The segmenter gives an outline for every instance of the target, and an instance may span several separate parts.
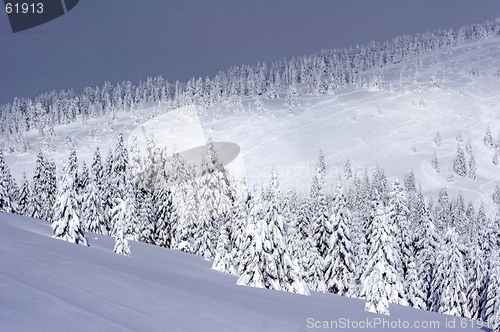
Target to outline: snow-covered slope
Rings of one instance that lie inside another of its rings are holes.
[[[364,301],[330,294],[312,292],[310,296],[235,285],[237,277],[210,269],[212,263],[197,256],[136,242],[131,243],[132,257],[112,253],[114,241],[111,237],[87,233],[90,247],[80,246],[53,238],[49,224],[43,221],[0,212],[0,331],[305,331],[314,324],[324,325],[324,321],[349,324],[367,322],[380,330],[384,320],[394,326],[408,324],[415,327],[439,321],[439,328],[432,331],[445,331],[452,320],[459,328],[462,321],[460,317],[453,317],[391,304],[391,317],[364,312]],[[468,327],[462,331],[473,331],[471,320],[463,320]]]
[[[402,63],[369,70],[361,76],[368,84],[373,76],[383,74],[384,89],[380,90],[350,85],[337,91],[332,95],[304,95],[297,100],[292,115],[288,114],[284,90],[277,100],[262,100],[265,106],[265,114],[260,118],[253,100],[243,98],[244,112],[224,113],[225,106],[217,105],[208,110],[209,116],[202,120],[205,133],[216,141],[232,141],[240,146],[244,157],[248,183],[268,181],[270,166],[275,165],[283,190],[296,189],[301,195],[307,195],[316,164],[319,148],[324,151],[327,170],[326,188],[332,192],[347,157],[354,172],[361,176],[366,166],[371,175],[377,164],[384,169],[389,179],[397,175],[401,179],[410,169],[414,169],[416,181],[421,183],[424,194],[436,198],[440,188],[447,185],[450,195],[455,196],[462,189],[465,199],[472,199],[478,205],[481,200],[487,204],[491,214],[496,212],[491,196],[500,179],[500,168],[492,163],[494,150],[486,148],[483,139],[489,124],[494,142],[500,134],[500,56],[500,38],[496,37],[487,40],[469,43],[463,46],[428,53],[414,59],[408,59]],[[460,144],[463,150],[470,137],[477,166],[477,180],[455,176],[453,182],[446,181],[457,150],[456,137],[460,132],[463,140]],[[440,168],[439,174],[432,168],[431,161],[435,150]],[[436,148],[434,141],[438,130],[442,138],[442,145]],[[430,81],[434,75],[439,88],[430,88]],[[218,108],[222,109],[222,116],[212,116]],[[478,77],[471,74],[473,69],[478,69]],[[249,103],[253,111],[248,113]]]
[[[487,149],[483,141],[488,124],[495,142],[500,134],[500,57],[500,36],[484,40],[468,42],[464,45],[423,54],[417,58],[410,58],[401,63],[368,70],[361,77],[367,86],[348,85],[330,95],[304,95],[295,101],[292,115],[287,113],[286,89],[280,90],[280,99],[268,100],[261,96],[265,109],[264,117],[259,116],[253,99],[242,98],[243,109],[237,110],[238,98],[211,107],[207,112],[208,116],[198,119],[196,112],[189,107],[172,111],[148,121],[153,114],[158,114],[157,104],[149,103],[143,110],[116,114],[112,132],[104,130],[104,118],[88,118],[84,127],[78,122],[56,127],[53,142],[56,152],[43,152],[61,167],[69,152],[65,143],[67,135],[75,141],[78,158],[90,164],[94,148],[99,146],[104,156],[116,143],[116,132],[123,131],[126,141],[131,132],[136,132],[145,152],[146,132],[152,129],[155,133],[155,142],[166,146],[170,155],[175,143],[180,151],[200,146],[209,136],[216,142],[233,142],[241,148],[237,159],[227,167],[235,173],[247,172],[247,183],[268,182],[270,166],[275,165],[283,191],[295,188],[300,195],[307,195],[320,147],[325,154],[327,169],[326,190],[332,192],[347,157],[354,172],[361,175],[367,166],[370,175],[377,164],[384,169],[389,179],[396,175],[401,179],[411,168],[425,195],[436,198],[440,188],[446,186],[453,197],[461,190],[466,200],[474,200],[477,209],[481,201],[485,202],[487,211],[492,217],[498,210],[491,198],[496,184],[500,183],[500,169],[492,163],[494,149]],[[477,166],[477,180],[455,176],[453,182],[446,182],[457,150],[456,137],[460,132],[463,140],[460,144],[463,150],[470,137]],[[33,130],[25,135],[31,141],[31,153],[7,155],[6,160],[19,183],[23,170],[31,178],[38,149],[44,150],[44,140]],[[367,88],[374,75],[383,74],[384,89],[380,90]],[[435,150],[438,159],[440,174],[432,168],[431,160]],[[439,130],[443,144],[436,148],[434,139]],[[430,88],[430,80],[434,75],[439,88]],[[91,139],[89,133],[95,129],[99,134],[98,139]]]

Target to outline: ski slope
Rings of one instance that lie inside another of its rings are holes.
[[[47,222],[12,214],[0,213],[0,323],[0,331],[304,331],[318,323],[346,320],[373,324],[380,322],[373,330],[380,330],[384,319],[390,324],[408,324],[414,328],[439,321],[439,327],[432,331],[450,331],[445,327],[453,320],[458,328],[462,322],[460,318],[394,305],[390,306],[391,316],[383,316],[364,311],[364,301],[335,295],[312,292],[309,296],[236,285],[237,277],[210,269],[211,262],[201,257],[138,242],[131,242],[131,258],[113,253],[114,238],[90,233],[86,234],[90,246],[86,247],[52,238],[51,227]],[[465,321],[468,327],[460,331],[479,331],[471,321]]]

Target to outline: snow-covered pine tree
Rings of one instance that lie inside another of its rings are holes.
[[[255,190],[252,196],[256,200],[251,203],[249,221],[246,230],[247,234],[244,253],[240,262],[240,277],[236,284],[293,292],[308,295],[309,291],[303,279],[298,266],[294,264],[287,251],[285,234],[281,209],[281,196],[274,167],[271,172],[271,182],[266,195],[264,209],[258,208],[261,204]]]
[[[496,186],[492,196],[493,202],[500,205],[500,188],[499,184],[496,184]]]
[[[27,173],[23,172],[23,176],[19,193],[18,202],[17,200],[18,213],[25,216],[28,216],[29,207],[31,192],[29,183],[27,179],[26,174]]]
[[[118,135],[118,139],[113,156],[114,156],[112,167],[113,178],[116,191],[113,198],[124,198],[125,194],[124,190],[126,187],[126,182],[128,163],[128,154],[124,144],[123,138],[123,134],[120,132]]]
[[[475,158],[473,153],[471,149],[470,155],[469,166],[469,178],[473,180],[477,179],[476,178],[476,172],[477,168]]]
[[[442,187],[438,195],[438,201],[436,206],[435,215],[435,222],[438,233],[444,234],[444,231],[450,226],[452,221],[451,218],[452,214],[451,205],[449,201],[446,187]]]
[[[230,235],[231,247],[231,254],[236,275],[238,273],[240,260],[243,254],[244,247],[245,241],[245,228],[248,223],[249,204],[251,199],[251,191],[247,191],[246,195],[240,198],[235,205],[232,216],[233,216],[231,227],[232,231]]]
[[[404,182],[404,186],[407,192],[416,192],[417,190],[413,169],[409,169],[411,170],[407,173],[405,173]]]
[[[433,75],[432,74],[430,81],[430,83],[429,88],[432,89],[437,89],[439,88],[439,84],[438,84],[435,76]]]
[[[100,193],[106,224],[108,230],[108,234],[111,234],[113,232],[114,226],[112,222],[111,212],[110,212],[114,205],[114,198],[116,191],[117,193],[116,183],[114,179],[113,164],[114,157],[111,149],[109,149],[105,165],[103,169],[103,174]],[[99,177],[96,171],[96,181]]]
[[[193,239],[194,253],[208,259],[213,259],[215,255],[215,251],[218,244],[211,242],[213,229],[211,228],[215,226],[215,222],[213,222],[210,215],[205,202],[201,201],[198,206],[198,219],[195,225],[196,228],[193,235]],[[227,237],[227,231],[226,234]]]
[[[493,139],[491,133],[489,125],[486,130],[486,132],[484,138],[484,142],[487,148],[491,148],[490,149],[494,147]]]
[[[419,266],[418,268],[415,260],[411,260],[407,267],[405,280],[406,288],[406,299],[410,307],[421,309],[426,309],[427,305],[425,301],[426,295],[422,287],[424,281],[420,279]]]
[[[366,299],[365,310],[386,315],[389,315],[389,303],[400,304],[405,304],[404,298],[403,277],[400,272],[401,262],[399,258],[397,245],[394,239],[394,226],[390,224],[390,219],[382,202],[374,205],[375,213],[370,230],[372,234],[370,240],[370,246],[367,263],[364,270],[362,278],[360,295]]]
[[[84,195],[85,192],[89,182],[89,172],[86,164],[84,160],[82,163],[82,171],[83,172],[79,173],[78,180],[77,189],[77,193],[80,197]]]
[[[409,212],[406,202],[406,194],[401,186],[397,177],[395,177],[392,183],[390,192],[389,193],[389,203],[387,207],[387,211],[390,224],[393,225],[394,232],[393,236],[398,250],[397,254],[398,258],[397,259],[401,261],[400,272],[404,278],[406,276],[410,265],[414,259],[412,231],[408,218]]]
[[[453,227],[459,236],[464,236],[467,232],[465,204],[463,198],[462,192],[459,191],[457,199],[452,202],[452,215]]]
[[[158,188],[154,191],[153,200],[155,209],[155,218],[156,222],[154,238],[156,245],[164,247],[171,248],[172,238],[172,229],[176,227],[178,220],[177,212],[172,200],[172,195],[168,181],[162,176]]]
[[[146,243],[154,243],[153,239],[154,235],[154,228],[156,223],[153,202],[153,190],[148,187],[142,187],[136,189],[136,195],[138,219],[138,241]]]
[[[267,230],[264,242],[264,251],[268,251],[269,256],[265,257],[274,261],[270,266],[267,266],[267,261],[264,267],[264,275],[268,274],[272,278],[275,273],[274,266],[277,268],[277,279],[280,289],[287,291],[305,295],[309,295],[309,290],[302,278],[300,271],[298,266],[294,264],[288,252],[286,245],[286,234],[283,222],[282,199],[276,171],[272,168],[271,173],[271,178],[264,213],[263,215]],[[275,282],[273,281],[268,284],[271,285]],[[268,249],[268,242],[270,246]]]
[[[72,153],[66,162],[61,174],[58,195],[54,207],[52,229],[54,237],[70,242],[83,245],[88,246],[87,240],[84,234],[84,227],[81,222],[83,218],[76,191],[76,187],[74,169],[74,156]]]
[[[126,200],[119,199],[118,197],[115,207],[111,209],[110,213],[112,218],[112,222],[115,226],[115,238],[114,253],[131,256],[129,243],[126,236],[129,229],[129,207]]]
[[[10,170],[7,164],[5,163],[2,150],[0,150],[0,211],[5,212],[13,213],[17,210],[16,206],[17,194],[15,188],[17,187],[14,180],[11,175]]]
[[[481,319],[490,323],[494,323],[493,320],[497,316],[500,309],[500,257],[498,249],[496,249],[489,258],[491,267],[489,271],[486,280],[486,286],[483,292],[482,296]]]
[[[440,171],[440,169],[439,168],[437,156],[435,150],[433,156],[431,163],[432,163],[432,167],[438,174]]]
[[[436,254],[439,247],[439,239],[432,216],[430,204],[423,196],[420,191],[418,195],[418,200],[422,202],[420,205],[420,211],[421,221],[420,226],[417,230],[417,241],[416,260],[418,268],[418,281],[421,287],[421,293],[415,288],[416,292],[412,294],[409,290],[409,294],[408,298],[410,305],[418,307],[420,301],[416,297],[420,296],[426,305],[421,309],[426,309],[430,308],[431,303],[429,302],[431,289],[431,284],[434,277],[435,269]]]
[[[232,274],[237,274],[237,270],[234,262],[234,258],[232,255],[233,251],[231,246],[231,242],[229,238],[229,234],[232,230],[230,228],[232,211],[228,211],[230,212],[225,212],[219,215],[219,221],[218,223],[220,227],[218,240],[215,252],[214,260],[212,266],[212,268],[220,271]]]
[[[324,270],[325,262],[323,257],[319,253],[312,236],[303,239],[300,244],[301,255],[299,262],[303,278],[307,285],[309,289],[318,292],[326,292],[327,289],[324,277]]]
[[[263,209],[261,196],[256,187],[254,186],[249,196],[248,207],[248,217],[244,232],[245,238],[241,252],[242,254],[239,261],[238,272],[239,278],[237,281],[237,285],[242,285],[261,288],[265,288],[263,270],[263,263],[260,256],[264,254],[263,249],[263,243],[265,236],[265,231],[262,215],[262,209]]]
[[[317,248],[319,253],[322,257],[326,257],[329,249],[329,244],[332,232],[332,225],[329,217],[329,208],[326,196],[321,185],[318,189],[317,198],[312,203],[315,208],[312,218],[311,231],[311,235]]]
[[[44,173],[45,165],[44,166],[45,161],[41,152],[39,149],[36,160],[35,164],[35,168],[33,178],[31,194],[28,211],[28,216],[33,218],[40,219],[42,215],[42,208],[44,204],[42,201],[42,197],[41,193],[43,192],[44,179],[45,175]]]
[[[439,131],[438,131],[434,140],[435,144],[436,147],[440,147],[442,142],[442,139],[440,134]]]
[[[339,178],[333,201],[333,210],[330,218],[332,226],[332,233],[330,238],[328,252],[325,258],[325,280],[328,291],[343,296],[353,296],[356,286],[354,283],[354,277],[355,263],[352,250],[351,233],[350,227],[351,223],[351,216],[347,206],[344,190]]]
[[[464,153],[460,146],[460,142],[457,146],[457,149],[456,156],[453,161],[453,172],[458,175],[464,177],[467,175],[467,165]]]
[[[316,167],[316,172],[318,176],[318,179],[320,179],[321,183],[324,183],[324,179],[326,178],[326,171],[325,158],[322,149],[320,149],[319,152],[318,159]]]
[[[437,254],[435,277],[432,282],[431,289],[431,310],[437,312],[455,316],[466,316],[467,312],[466,285],[466,274],[464,266],[464,249],[459,240],[458,235],[451,227],[448,227],[444,240],[440,247],[438,255]]]
[[[467,141],[465,150],[467,154],[472,155],[473,150],[472,149],[472,144],[470,136],[468,140],[469,141]]]
[[[470,233],[472,238],[467,243],[465,254],[466,280],[466,284],[467,290],[466,294],[467,302],[467,318],[474,319],[481,319],[481,296],[483,293],[485,288],[487,267],[484,254],[478,241],[481,237],[477,235],[477,229]]]
[[[181,201],[177,203],[176,208],[179,214],[179,221],[173,230],[172,241],[172,248],[189,253],[195,253],[194,240],[194,233],[196,229],[196,224],[198,220],[198,202],[196,198],[196,191],[195,182],[190,183],[185,183],[182,188],[181,197]]]
[[[85,225],[85,230],[88,232],[107,235],[108,233],[105,222],[103,214],[101,199],[99,195],[99,189],[96,182],[92,169],[91,168],[91,173],[88,185],[87,185],[83,194],[82,204],[83,218]]]
[[[352,177],[352,172],[349,159],[346,159],[345,164],[344,162],[343,172],[344,178],[348,180]]]
[[[125,233],[125,235],[128,239],[137,241],[141,241],[143,233],[143,226],[140,214],[139,205],[137,200],[138,194],[138,189],[136,184],[129,169],[126,169],[126,179],[125,188],[121,191],[125,193],[125,199],[127,207],[127,223],[128,228]],[[117,231],[115,222],[113,222],[114,227],[112,235],[115,235]],[[114,206],[119,203],[119,198],[115,198]]]

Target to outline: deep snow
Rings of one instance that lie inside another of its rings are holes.
[[[395,305],[390,306],[391,316],[385,316],[364,312],[364,300],[313,292],[309,296],[236,285],[237,277],[210,269],[211,262],[201,257],[138,242],[131,242],[131,258],[113,253],[114,238],[90,233],[86,234],[90,246],[86,247],[52,238],[51,227],[47,222],[12,214],[0,213],[0,321],[0,331],[207,331],[308,331],[308,318],[322,322],[344,319],[352,321],[369,321],[373,326],[375,318],[401,324],[407,320],[411,327],[416,322],[439,321],[440,328],[431,331],[448,331],[446,324],[454,320],[458,328],[463,319]],[[468,320],[464,320],[469,328],[460,331],[480,331]],[[381,330],[380,325],[372,330]]]

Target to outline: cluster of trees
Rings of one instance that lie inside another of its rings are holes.
[[[462,140],[461,131],[457,135],[456,139],[458,143],[455,157],[452,166],[450,166],[447,181],[450,182],[454,181],[454,174],[465,178],[468,174],[469,179],[475,180],[477,167],[473,150],[471,137],[468,140],[465,147],[465,153],[461,146]],[[488,125],[484,138],[484,143],[488,149],[494,149],[493,158],[492,160],[494,165],[498,165],[498,159],[500,156],[500,133],[496,143],[494,143],[489,126]],[[431,162],[433,168],[438,174],[440,171],[436,151],[434,153]],[[440,147],[442,143],[441,133],[437,132],[434,142],[436,147]],[[494,194],[493,197],[493,201],[498,204],[498,200]],[[466,160],[466,154],[469,155],[469,161]]]
[[[102,116],[106,116],[105,130],[112,130],[112,122],[117,112],[128,111],[133,112],[149,102],[161,102],[157,112],[161,112],[187,105],[197,105],[201,114],[206,108],[238,96],[265,97],[271,99],[278,98],[281,88],[288,88],[287,100],[290,106],[298,94],[294,85],[303,84],[305,94],[324,94],[331,93],[340,87],[349,84],[355,84],[375,89],[383,88],[383,77],[379,76],[372,77],[369,84],[361,77],[362,73],[371,68],[400,62],[406,59],[418,61],[422,54],[435,50],[461,45],[467,41],[484,39],[500,35],[500,18],[495,21],[465,26],[457,30],[429,32],[412,36],[402,35],[382,44],[374,42],[353,48],[325,50],[312,55],[277,61],[269,67],[264,63],[251,66],[232,67],[225,72],[221,71],[212,78],[193,78],[185,83],[177,82],[173,85],[160,76],[148,79],[135,86],[130,82],[121,82],[114,86],[107,81],[102,87],[86,88],[80,93],[76,93],[72,90],[42,94],[34,99],[16,98],[13,102],[0,106],[0,134],[6,138],[6,153],[15,152],[23,153],[31,149],[25,133],[31,130],[37,130],[47,140],[48,150],[52,149],[51,140],[54,125],[67,124],[80,119],[83,126],[88,118]]]
[[[334,193],[325,192],[326,167],[321,151],[312,181],[309,197],[299,198],[295,192],[281,193],[276,172],[272,170],[270,183],[264,188],[253,187],[249,190],[230,176],[219,161],[212,143],[208,142],[208,154],[198,172],[177,153],[167,157],[163,148],[154,144],[154,135],[149,133],[146,155],[142,155],[134,137],[128,153],[123,144],[123,137],[119,135],[116,147],[103,163],[97,148],[90,168],[84,164],[79,170],[76,152],[72,151],[55,183],[55,167],[39,153],[35,175],[30,185],[24,176],[20,189],[16,185],[4,160],[0,156],[0,209],[51,221],[54,236],[71,242],[88,245],[84,232],[108,234],[116,237],[115,252],[130,255],[128,240],[136,240],[203,256],[213,261],[213,268],[240,276],[237,284],[308,294],[311,290],[367,299],[366,310],[389,315],[389,303],[393,303],[491,322],[500,310],[500,210],[494,218],[488,218],[482,204],[476,212],[473,202],[464,202],[461,192],[455,199],[449,198],[446,188],[442,188],[436,203],[425,197],[417,186],[412,172],[407,173],[402,184],[396,177],[389,185],[383,170],[378,167],[372,175],[353,176],[348,160],[344,167],[344,179],[339,179]]]

